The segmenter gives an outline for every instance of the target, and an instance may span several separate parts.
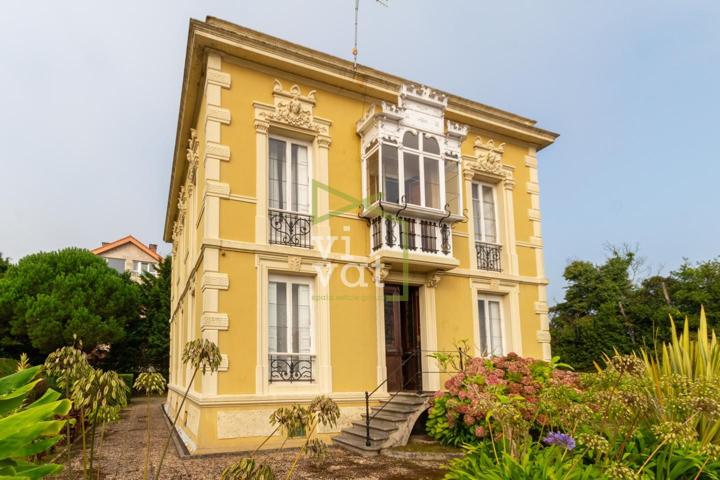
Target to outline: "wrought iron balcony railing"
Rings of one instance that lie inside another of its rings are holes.
[[[286,353],[282,354],[269,354],[269,382],[314,382],[314,356],[307,354],[297,354]]]
[[[501,272],[502,270],[502,257],[501,253],[502,249],[501,245],[482,242],[476,242],[477,262],[478,269],[483,270]]]
[[[391,216],[382,217],[378,216],[370,220],[371,232],[372,250],[376,251],[383,247],[388,248],[406,249],[410,251],[420,251],[425,253],[442,254],[447,256],[452,254],[451,228],[447,223],[429,220],[422,220],[409,217],[403,217],[395,218]]]
[[[269,219],[269,243],[307,248],[312,248],[311,238],[312,216],[299,213],[273,209],[269,209],[268,215]]]

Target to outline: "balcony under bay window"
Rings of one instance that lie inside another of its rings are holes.
[[[452,225],[464,219],[461,209],[461,196],[462,178],[460,174],[460,144],[468,128],[448,121],[446,130],[443,120],[446,100],[444,96],[424,87],[402,87],[398,106],[383,103],[379,106],[373,106],[358,124],[358,132],[362,138],[363,188],[364,198],[362,216],[370,221],[371,256],[384,258],[391,263],[409,259],[412,263],[425,264],[430,268],[449,269],[459,265],[453,254]]]

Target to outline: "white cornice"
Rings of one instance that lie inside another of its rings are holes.
[[[316,81],[332,85],[378,102],[395,100],[403,84],[417,83],[367,67],[319,52],[209,16],[206,21],[191,20],[188,40],[174,155],[172,175],[168,199],[164,239],[169,242],[176,213],[175,199],[180,188],[178,165],[184,154],[184,140],[196,120],[198,100],[202,90],[197,88],[206,74],[205,59],[209,51],[253,62]],[[540,149],[552,143],[558,134],[538,128],[533,120],[434,89],[437,95],[445,95],[447,104],[446,118],[534,145]],[[213,78],[206,81],[222,83],[213,73]]]

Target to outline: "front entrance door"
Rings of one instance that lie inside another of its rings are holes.
[[[387,387],[388,391],[421,390],[420,365],[420,357],[419,352],[420,344],[419,311],[419,292],[418,287],[386,284],[384,288],[384,314],[385,328],[386,362],[388,381]]]

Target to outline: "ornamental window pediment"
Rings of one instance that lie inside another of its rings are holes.
[[[314,117],[314,109],[316,101],[314,89],[303,95],[298,85],[292,85],[288,91],[284,89],[281,82],[276,79],[273,86],[273,106],[255,103],[256,113],[256,120],[265,121],[270,126],[278,127],[282,129],[286,128],[295,129],[311,135],[327,135],[329,131],[329,122]]]
[[[361,138],[361,150],[363,169],[363,192],[366,212],[378,205],[382,210],[403,208],[406,212],[421,217],[440,219],[450,222],[462,220],[461,188],[462,184],[460,146],[467,134],[468,126],[445,120],[447,104],[446,95],[424,86],[402,85],[396,104],[384,102],[371,106],[357,124],[357,131]]]
[[[504,147],[505,143],[496,144],[493,139],[484,140],[479,136],[475,138],[473,146],[474,155],[463,157],[463,169],[465,177],[470,180],[477,179],[488,181],[495,183],[506,182],[512,182],[512,171],[503,164]]]

